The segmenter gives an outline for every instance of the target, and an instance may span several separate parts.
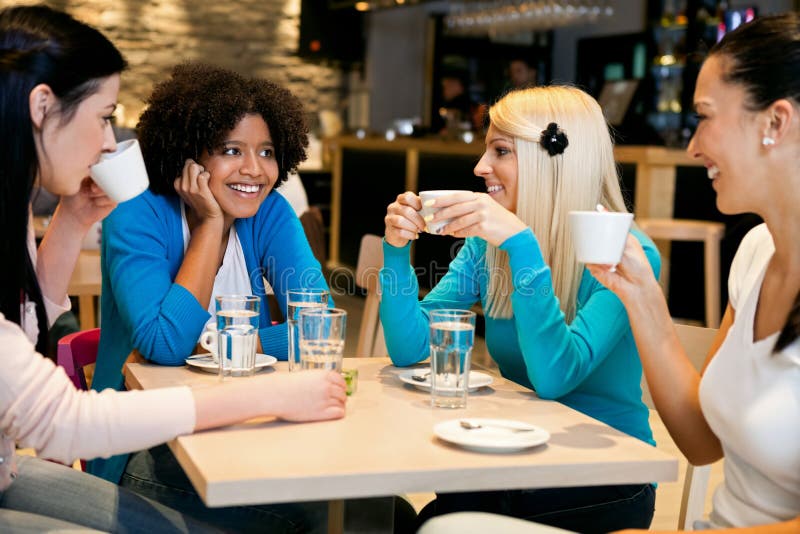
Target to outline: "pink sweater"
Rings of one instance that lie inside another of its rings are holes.
[[[0,492],[11,482],[10,473],[14,470],[13,453],[15,441],[26,447],[34,447],[39,456],[68,463],[78,458],[104,457],[144,449],[193,431],[195,424],[195,404],[189,387],[166,388],[147,391],[118,392],[110,390],[99,392],[77,391],[64,371],[36,352],[34,346],[18,325],[6,320],[0,313],[0,435]]]

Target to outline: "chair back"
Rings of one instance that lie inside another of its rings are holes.
[[[77,389],[82,390],[88,390],[89,386],[84,369],[87,366],[96,362],[100,335],[100,328],[93,328],[64,336],[59,340],[57,348],[57,364],[62,367]],[[86,460],[80,459],[82,471],[86,472]]]
[[[383,246],[381,237],[373,234],[366,234],[361,239],[356,271],[356,285],[367,290],[367,294],[362,316],[356,355],[360,357],[384,356],[388,354],[385,343],[382,326],[379,317],[379,309],[380,299],[378,291],[379,285],[379,272],[383,265]]]
[[[665,241],[700,242],[704,244],[704,267],[705,327],[718,328],[721,320],[720,299],[720,251],[721,241],[724,236],[725,228],[724,224],[716,222],[685,219],[669,219],[639,218],[636,223],[642,231],[657,242],[662,258],[662,267],[659,280],[666,296],[668,295],[669,283],[669,268],[671,248]]]
[[[705,499],[708,487],[711,468],[711,465],[695,466],[687,462],[679,512],[678,525],[678,530],[692,530],[694,522],[703,518],[705,506]],[[717,329],[675,324],[676,333],[689,359],[698,371],[702,371],[710,348],[717,333]],[[642,383],[642,400],[652,410],[656,410],[646,382],[643,376]]]
[[[327,256],[325,230],[324,222],[321,210],[316,206],[310,206],[299,218],[310,246],[315,257],[324,270],[326,268]]]
[[[100,334],[100,328],[96,328],[78,332],[63,337],[59,340],[57,348],[57,364],[62,367],[77,389],[88,390],[88,385],[84,370],[85,366],[95,363],[97,356]]]

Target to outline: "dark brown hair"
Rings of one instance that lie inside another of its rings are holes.
[[[800,15],[794,11],[786,14],[759,18],[738,28],[727,35],[710,51],[710,55],[722,56],[726,60],[724,77],[725,81],[742,86],[747,92],[746,106],[753,111],[762,111],[779,99],[790,99],[796,106],[800,105]],[[792,308],[775,346],[776,351],[782,350],[800,336],[800,292],[795,298]]]
[[[5,260],[0,265],[0,311],[8,320],[21,324],[20,305],[24,298],[36,304],[39,335],[36,346],[39,352],[47,354],[47,320],[40,287],[27,244],[30,199],[39,165],[29,103],[30,92],[39,84],[47,84],[58,98],[59,105],[52,115],[62,125],[70,121],[82,102],[97,91],[103,79],[120,72],[127,66],[124,58],[109,40],[98,31],[64,13],[45,6],[20,6],[0,10],[0,224],[5,236],[0,242],[0,256]]]

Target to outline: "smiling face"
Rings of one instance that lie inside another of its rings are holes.
[[[111,152],[117,149],[111,124],[111,116],[116,106],[120,82],[119,74],[101,80],[97,90],[78,104],[77,108],[70,120],[63,124],[58,101],[54,96],[50,101],[51,109],[42,124],[41,136],[35,131],[34,136],[39,164],[39,177],[41,186],[56,195],[71,195],[78,192],[82,180],[89,176],[91,166],[98,162],[103,152]]]
[[[498,130],[490,124],[485,140],[486,150],[474,170],[475,175],[484,179],[487,193],[502,206],[513,213],[516,213],[517,203],[518,167],[516,150],[513,137]]]
[[[279,175],[279,170],[274,147],[268,126],[260,115],[248,114],[243,117],[232,131],[228,133],[218,148],[211,154],[205,153],[199,162],[211,175],[209,187],[225,215],[231,218],[246,218],[255,215],[261,204],[273,187]]]
[[[713,180],[713,187],[717,193],[717,206],[723,213],[732,214],[755,210],[754,205],[764,191],[757,185],[765,179],[763,166],[759,164],[762,147],[761,140],[767,125],[760,113],[750,111],[745,107],[747,94],[742,86],[726,82],[723,77],[726,60],[718,56],[711,56],[703,66],[698,77],[693,103],[698,116],[698,126],[687,149],[688,153],[694,157],[701,158],[708,171],[708,177]]]

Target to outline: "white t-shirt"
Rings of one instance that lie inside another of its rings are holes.
[[[729,279],[730,302],[735,311],[735,320],[717,353],[706,370],[700,384],[700,401],[703,414],[722,445],[724,453],[724,481],[715,491],[710,519],[714,527],[745,527],[785,521],[800,515],[800,339],[779,353],[772,352],[779,332],[753,343],[755,312],[767,265],[774,252],[774,244],[766,226],[762,224],[749,232],[742,242],[732,264]]]
[[[208,308],[211,317],[205,326],[205,330],[216,330],[216,302],[215,297],[221,295],[249,295],[253,294],[247,267],[242,247],[234,226],[230,230],[227,244],[222,263],[216,275]],[[184,243],[184,254],[187,250],[190,237],[190,233],[185,213],[185,205],[181,203],[182,226]]]

